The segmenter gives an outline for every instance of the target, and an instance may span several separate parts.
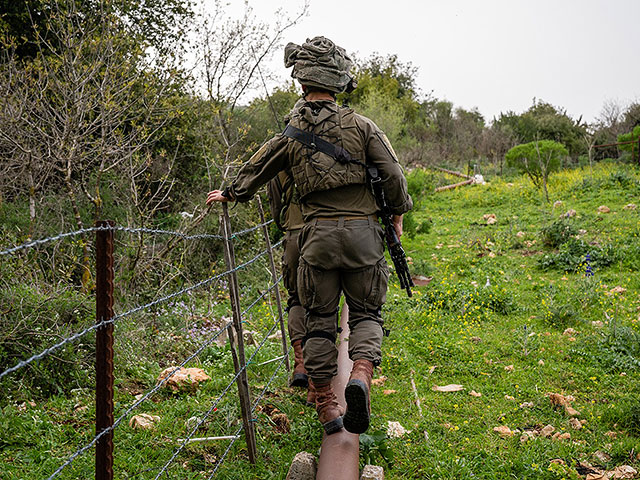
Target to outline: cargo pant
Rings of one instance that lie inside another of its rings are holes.
[[[287,304],[288,318],[288,327],[289,339],[291,343],[298,340],[303,340],[305,333],[305,329],[304,322],[305,312],[300,302],[297,287],[297,271],[299,264],[300,253],[298,245],[298,237],[301,229],[287,230],[284,235],[283,244],[282,271],[284,284],[288,294]]]
[[[303,350],[305,365],[310,377],[317,383],[332,378],[337,374],[337,349],[335,343],[338,331],[338,309],[340,297],[343,292],[349,309],[349,355],[352,360],[366,359],[380,365],[383,328],[381,308],[385,301],[389,272],[383,253],[383,229],[374,217],[339,217],[335,219],[314,219],[305,225],[300,234],[299,243],[301,254],[298,270],[298,291],[302,305],[306,310],[306,334]]]

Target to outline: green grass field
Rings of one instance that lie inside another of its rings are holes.
[[[551,177],[549,205],[527,179],[490,179],[490,183],[436,194],[420,193],[422,172],[411,172],[417,208],[412,218],[419,233],[402,239],[414,273],[431,278],[429,285],[415,288],[411,300],[399,289],[394,275],[383,312],[391,334],[383,343],[384,361],[374,376],[379,379],[372,393],[373,421],[368,436],[361,436],[362,459],[384,466],[386,479],[585,479],[587,463],[609,470],[626,464],[640,471],[640,210],[624,206],[640,203],[640,173],[636,167],[604,162],[593,169],[566,170]],[[93,435],[91,388],[24,405],[11,403],[3,407],[0,427],[0,479],[46,478]],[[193,366],[201,366],[213,378],[194,394],[159,393],[138,410],[162,418],[154,431],[133,430],[124,422],[115,432],[115,478],[154,478],[188,430],[184,423],[191,417],[201,417],[232,377],[229,348],[207,348]],[[322,435],[312,410],[304,405],[304,393],[287,388],[285,374],[278,375],[256,414],[260,461],[256,467],[249,465],[243,440],[238,441],[215,478],[283,479],[295,453],[304,450],[317,454]],[[116,416],[132,403],[135,395],[149,390],[164,366],[152,361],[138,364],[126,354],[135,350],[134,320],[119,327],[124,332],[117,371]],[[229,441],[194,444],[181,452],[169,470],[171,478],[206,479]],[[231,435],[238,427],[235,387],[208,419],[197,436]],[[249,376],[254,394],[261,392],[276,364],[256,365],[280,354],[279,343],[272,342],[255,357]],[[59,478],[92,478],[93,462],[91,450],[63,472]],[[251,329],[263,333],[271,327],[274,306],[263,303],[247,322]],[[178,328],[175,339],[163,344],[167,357],[191,348]],[[409,432],[394,439],[386,435],[389,421],[398,422]],[[574,397],[569,406],[576,411],[553,405],[549,393]],[[438,392],[433,387],[460,384],[460,391]],[[556,438],[539,435],[545,426],[553,425]],[[290,427],[283,426],[276,413],[285,413]],[[508,427],[501,436],[494,427]],[[597,211],[606,205],[608,214]]]

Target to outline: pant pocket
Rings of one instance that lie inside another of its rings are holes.
[[[383,257],[370,271],[371,273],[370,283],[371,287],[368,295],[365,301],[366,307],[369,309],[376,309],[386,302],[386,296],[389,277],[390,275],[386,261]]]
[[[298,294],[301,304],[305,309],[309,309],[313,308],[314,302],[316,297],[315,286],[313,279],[313,273],[312,268],[304,259],[300,258],[297,273],[297,282]]]

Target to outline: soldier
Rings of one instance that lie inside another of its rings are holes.
[[[299,262],[298,236],[304,224],[301,210],[296,197],[294,181],[285,171],[281,171],[277,176],[268,183],[268,193],[272,215],[277,226],[284,231],[282,265],[283,281],[288,294],[287,306],[289,339],[294,350],[294,368],[290,382],[290,386],[308,388],[308,376],[304,364],[302,348],[302,344],[305,334],[304,318],[306,313],[300,302],[297,290],[297,270]],[[309,387],[306,401],[308,405],[315,405],[315,395],[313,389]]]
[[[299,235],[300,256],[297,281],[300,300],[306,311],[303,355],[311,386],[316,391],[316,411],[327,435],[338,431],[344,426],[349,432],[362,433],[368,428],[370,419],[370,387],[373,370],[381,362],[381,344],[384,330],[381,309],[385,301],[389,271],[384,257],[383,230],[376,217],[378,207],[368,183],[367,171],[369,166],[377,167],[398,236],[402,234],[402,215],[413,207],[407,191],[407,183],[392,147],[384,134],[372,121],[348,108],[336,105],[335,94],[354,88],[355,83],[349,72],[353,64],[344,50],[325,37],[315,37],[300,46],[289,42],[285,49],[285,67],[293,67],[292,75],[302,86],[305,102],[292,114],[286,130],[265,143],[240,170],[235,180],[224,191],[216,190],[208,193],[207,201],[248,201],[260,187],[285,169],[294,180],[305,224]],[[343,292],[349,309],[349,354],[354,363],[350,378],[345,390],[346,412],[338,405],[330,380],[337,374],[338,305]]]

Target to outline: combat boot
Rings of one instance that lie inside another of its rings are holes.
[[[304,366],[303,354],[302,347],[302,340],[297,340],[292,343],[294,354],[294,367],[292,377],[290,380],[290,386],[305,388],[308,386],[308,379],[307,372]]]
[[[331,382],[321,383],[316,383],[311,380],[310,383],[315,393],[315,403],[319,421],[323,426],[326,434],[330,435],[337,432],[343,428],[343,421],[342,416],[345,410],[338,404],[337,399],[332,389]]]
[[[309,406],[315,406],[316,404],[316,394],[315,389],[312,382],[309,382],[306,401],[306,405]]]
[[[370,421],[370,389],[373,372],[373,363],[368,360],[361,359],[354,362],[350,378],[345,389],[345,398],[347,406],[346,412],[343,419],[345,429],[351,433],[360,434],[365,432],[368,428]]]

